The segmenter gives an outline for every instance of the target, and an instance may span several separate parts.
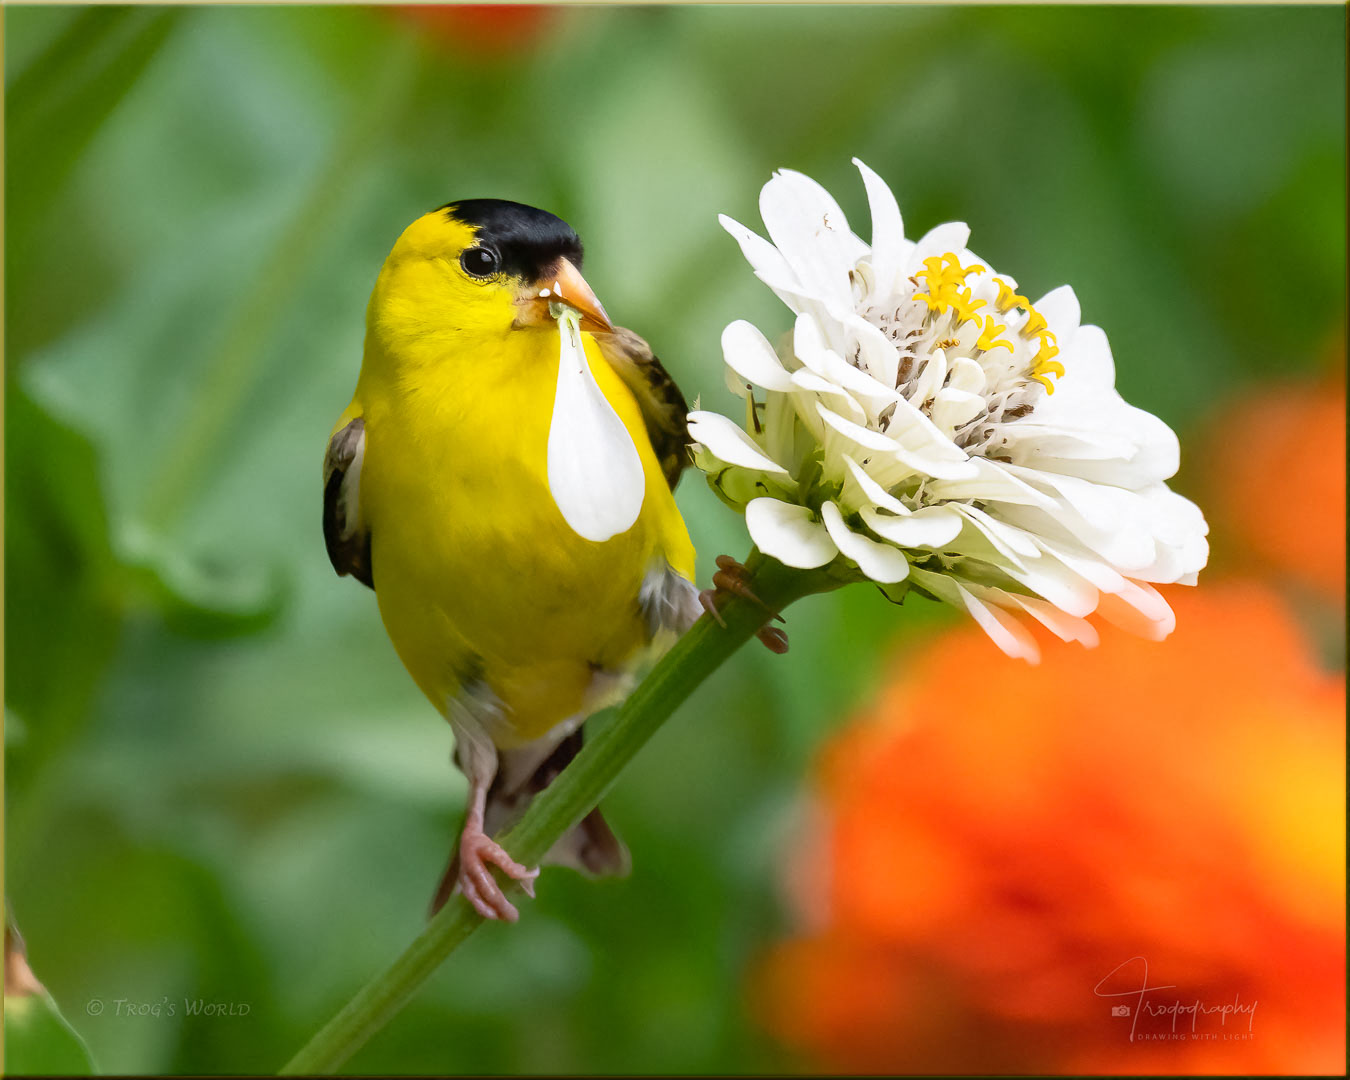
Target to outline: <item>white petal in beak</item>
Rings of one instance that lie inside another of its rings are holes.
[[[574,264],[563,258],[552,268],[551,272],[537,283],[535,289],[517,301],[522,310],[516,325],[547,325],[551,320],[550,306],[555,303],[567,305],[580,314],[580,329],[595,333],[612,333],[614,328],[602,304]]]
[[[580,329],[584,324],[578,311],[567,306],[558,320],[560,343],[559,370],[547,452],[547,479],[554,501],[570,528],[587,540],[602,542],[628,530],[636,521],[645,497],[645,473],[632,437],[598,385],[590,369]]]

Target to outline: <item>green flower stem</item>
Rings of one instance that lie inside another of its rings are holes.
[[[595,806],[615,782],[623,768],[693,690],[754,634],[766,618],[763,608],[744,598],[732,597],[721,609],[725,627],[705,615],[683,635],[623,704],[613,722],[587,744],[549,788],[534,800],[525,816],[499,840],[513,857],[526,865],[536,865],[559,838]],[[280,1071],[282,1075],[331,1073],[339,1068],[399,1011],[454,950],[484,921],[459,894],[433,918],[404,953],[384,972],[371,981]],[[780,610],[801,597],[834,588],[844,582],[825,571],[799,572],[754,551],[746,564],[752,575],[752,589],[771,609]],[[520,887],[512,882],[509,891],[518,892]]]

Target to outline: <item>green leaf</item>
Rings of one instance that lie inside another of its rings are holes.
[[[186,11],[178,7],[144,8],[129,6],[109,6],[84,9],[14,80],[6,94],[6,222],[9,229],[8,243],[21,249],[46,207],[62,192],[67,177],[89,141],[135,83]]]
[[[7,776],[13,795],[23,792],[28,771],[57,750],[85,719],[91,693],[111,657],[120,618],[120,603],[96,456],[88,441],[44,412],[12,380],[5,394],[5,624],[6,706],[26,722],[26,737],[16,750],[13,770]],[[21,800],[10,809],[21,818]]]

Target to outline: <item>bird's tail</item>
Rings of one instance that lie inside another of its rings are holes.
[[[538,750],[532,747],[498,750],[498,769],[487,795],[483,830],[490,836],[499,836],[519,820],[534,797],[552,782],[581,749],[584,725],[567,736],[540,763]],[[542,862],[548,864],[569,866],[589,876],[624,876],[630,871],[631,859],[628,850],[605,820],[597,806],[554,844]],[[459,873],[459,852],[457,843],[431,904],[430,914],[434,915],[456,892]]]

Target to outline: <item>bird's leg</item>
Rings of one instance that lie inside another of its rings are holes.
[[[484,816],[490,777],[470,775],[470,799],[467,818],[460,838],[458,883],[461,890],[477,912],[485,918],[516,922],[519,916],[517,908],[508,900],[488,867],[492,863],[520,884],[528,896],[534,897],[534,880],[539,874],[539,869],[528,869],[516,861],[494,840],[484,832]]]
[[[732,557],[727,555],[719,555],[715,561],[719,569],[713,576],[714,589],[702,591],[699,595],[700,604],[720,625],[726,626],[718,608],[718,598],[728,596],[739,596],[759,605],[769,614],[770,618],[785,622],[783,616],[769,607],[751,590],[749,583],[749,571]],[[788,651],[788,639],[785,631],[768,624],[756,630],[756,636],[767,648],[780,655]]]
[[[502,846],[485,833],[485,820],[488,797],[499,768],[499,755],[480,714],[489,714],[501,706],[485,685],[472,684],[449,705],[448,716],[456,737],[455,759],[468,779],[470,788],[467,812],[457,851],[433,902],[433,912],[439,908],[457,885],[477,912],[485,918],[515,922],[519,916],[517,909],[508,901],[489,868],[490,863],[521,883],[526,894],[533,897],[533,881],[538,875],[538,869],[528,869],[513,859]]]

